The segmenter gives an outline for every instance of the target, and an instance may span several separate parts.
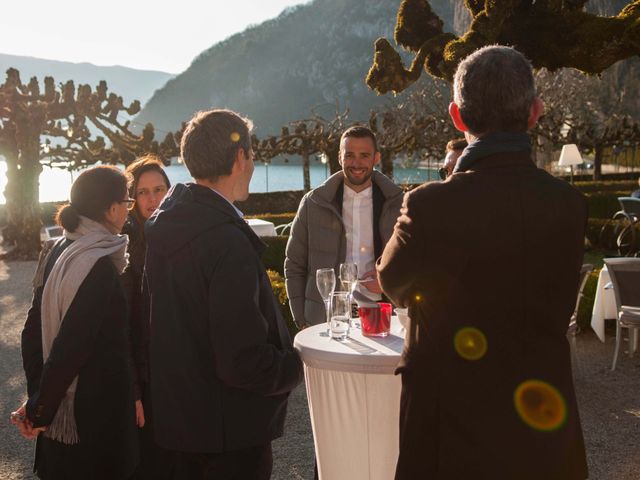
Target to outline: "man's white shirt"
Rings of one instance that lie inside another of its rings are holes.
[[[356,263],[358,270],[358,277],[363,278],[364,273],[375,269],[375,258],[373,228],[373,190],[371,186],[360,192],[356,192],[345,184],[343,198],[342,215],[346,233],[346,263]],[[379,300],[381,296],[363,287],[359,287],[358,290],[372,300]]]

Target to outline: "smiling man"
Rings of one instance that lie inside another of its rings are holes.
[[[392,233],[402,203],[402,190],[384,175],[374,170],[374,166],[379,163],[380,157],[375,136],[371,130],[362,126],[352,126],[343,133],[340,144],[339,160],[342,170],[334,174],[324,183],[304,196],[298,209],[286,251],[285,270],[286,286],[294,319],[299,328],[325,322],[325,312],[323,303],[315,284],[316,270],[320,268],[335,268],[337,273],[340,263],[347,262],[355,263],[358,267],[358,278],[370,280],[361,283],[360,292],[374,300],[380,299],[380,289],[375,272],[375,261],[381,254]]]

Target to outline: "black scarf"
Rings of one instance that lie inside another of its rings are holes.
[[[532,149],[530,137],[527,133],[519,132],[515,133],[509,132],[497,132],[488,134],[475,140],[466,147],[458,160],[454,169],[454,173],[459,172],[463,172],[469,170],[478,159],[498,153],[511,152],[531,152]]]

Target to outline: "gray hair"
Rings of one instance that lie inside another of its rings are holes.
[[[536,95],[532,67],[528,60],[518,51],[509,47],[495,45],[481,48],[464,59],[459,65],[454,77],[454,101],[458,105],[462,119],[472,134],[479,135],[501,131],[514,131],[523,132],[527,130],[529,114]]]
[[[219,109],[209,111],[199,112],[190,120],[181,138],[181,156],[192,177],[196,179],[202,179],[215,180],[221,176],[230,175],[238,151],[241,147],[247,154],[251,148],[251,140],[250,135],[253,125],[251,121],[230,110]]]

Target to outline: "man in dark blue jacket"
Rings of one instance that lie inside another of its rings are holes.
[[[181,144],[182,159],[196,183],[176,184],[146,224],[147,241],[146,278],[150,294],[151,340],[151,383],[156,439],[158,445],[175,452],[178,477],[205,479],[269,479],[272,466],[271,441],[282,435],[288,394],[302,380],[302,363],[295,351],[260,258],[264,245],[248,226],[232,202],[246,200],[254,167],[250,136],[251,122],[228,110],[215,110],[196,114],[185,130]]]

